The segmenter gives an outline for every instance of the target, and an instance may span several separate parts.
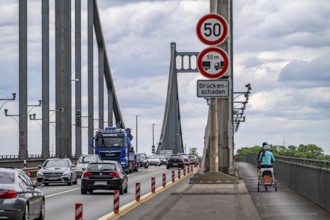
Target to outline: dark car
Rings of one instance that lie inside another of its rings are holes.
[[[31,181],[30,177],[25,174],[25,172],[19,169],[9,168],[0,168],[0,219],[36,219],[43,220],[45,217],[45,198],[42,192],[38,189],[37,184],[35,184]]]
[[[45,160],[41,166],[39,166],[40,169],[37,173],[37,181],[46,185],[49,185],[49,183],[65,183],[68,185],[77,184],[77,177],[75,167],[72,163],[70,159],[66,158],[53,158]]]
[[[98,155],[92,154],[89,154],[85,155],[81,155],[78,160],[76,164],[76,169],[77,177],[79,177],[80,178],[82,174],[85,170],[89,162],[96,162],[101,161],[101,160]]]
[[[185,166],[183,157],[180,155],[172,154],[174,155],[170,155],[167,162],[167,169],[170,169],[172,167],[177,167],[184,168],[184,166]]]
[[[114,161],[103,161],[101,162],[93,162],[89,163],[86,169],[81,178],[81,194],[93,193],[94,190],[119,190],[121,194],[127,193],[128,189],[128,178],[126,174],[119,163],[120,162]]]
[[[149,167],[149,163],[148,158],[146,153],[136,153],[140,155],[140,167],[143,167],[147,169]]]
[[[188,154],[182,153],[178,153],[178,155],[182,156],[182,157],[184,160],[184,164],[186,165],[190,165],[190,162]]]

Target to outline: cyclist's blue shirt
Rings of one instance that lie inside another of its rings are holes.
[[[264,155],[262,152],[259,157],[258,161],[261,162],[261,165],[266,165],[271,166],[274,161],[275,163],[275,159],[272,152],[268,150],[266,150]]]

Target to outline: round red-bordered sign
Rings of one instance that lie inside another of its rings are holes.
[[[224,19],[221,15],[215,14],[210,14],[203,16],[198,22],[196,28],[196,32],[199,39],[204,43],[208,45],[217,45],[221,43],[226,39],[228,32],[228,24],[225,18]]]
[[[225,74],[227,70],[229,65],[229,61],[227,53],[220,48],[216,47],[209,47],[200,52],[197,58],[197,67],[200,73],[204,76],[211,79],[219,78]]]

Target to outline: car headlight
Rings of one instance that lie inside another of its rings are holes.
[[[37,177],[41,177],[44,176],[42,172],[38,171],[37,173]]]
[[[65,171],[63,174],[63,176],[67,176],[70,175],[70,171]]]

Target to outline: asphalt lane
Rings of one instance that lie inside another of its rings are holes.
[[[330,220],[330,213],[321,207],[289,188],[279,182],[278,183],[278,190],[276,193],[273,188],[267,192],[262,189],[258,193],[257,188],[257,168],[251,164],[243,162],[239,162],[238,165],[241,174],[253,201],[259,214],[261,219],[265,219],[270,220],[274,219],[289,220]],[[275,179],[276,177],[276,169],[275,171]]]
[[[70,219],[74,219],[75,203],[83,203],[83,219],[97,219],[113,211],[113,191],[95,191],[93,194],[81,195],[80,188],[80,180],[78,180],[78,184],[70,186],[62,185],[59,184],[41,187],[41,191],[45,194],[46,200],[46,220]],[[148,169],[140,168],[138,173],[129,174],[128,177],[129,178],[128,193],[120,196],[120,207],[135,200],[135,186],[136,182],[141,182],[141,196],[151,192],[151,177],[156,177],[156,188],[161,186],[162,182],[162,174],[166,172],[167,178],[167,182],[170,181],[171,170],[167,170],[165,166],[158,167],[154,166],[150,166]]]

